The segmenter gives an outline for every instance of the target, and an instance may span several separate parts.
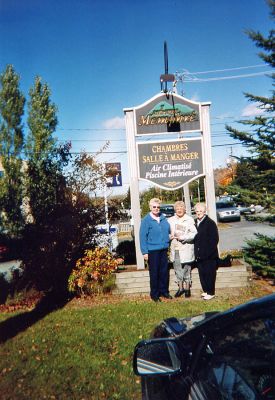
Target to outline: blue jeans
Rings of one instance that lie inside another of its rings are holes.
[[[148,254],[148,258],[150,281],[150,295],[152,299],[158,298],[160,295],[164,295],[169,293],[169,279],[168,264],[167,249],[162,249],[164,250],[159,250],[153,251]]]

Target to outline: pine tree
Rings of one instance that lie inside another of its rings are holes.
[[[246,164],[253,173],[254,177],[253,182],[253,188],[257,187],[257,189],[267,190],[269,194],[274,194],[275,178],[275,172],[274,168],[275,164],[274,152],[275,142],[275,90],[272,90],[270,97],[257,96],[249,93],[245,93],[245,97],[251,102],[255,102],[260,110],[265,112],[258,116],[252,119],[238,121],[246,126],[250,126],[254,129],[252,134],[245,131],[241,131],[228,126],[226,128],[234,139],[241,141],[252,156],[240,158],[240,162]],[[255,42],[256,46],[265,50],[259,53],[259,57],[273,68],[275,67],[275,30],[270,31],[268,37],[264,37],[261,33],[251,30],[246,32],[250,38]],[[272,0],[270,2],[272,20],[275,19],[275,2]],[[271,76],[274,87],[275,81],[275,72]]]
[[[19,88],[19,77],[16,73],[12,65],[8,65],[0,77],[1,88],[0,89],[0,159],[4,171],[4,175],[1,179],[0,192],[0,201],[1,221],[2,229],[12,236],[16,236],[22,228],[24,221],[22,214],[23,185],[22,182],[22,161],[23,135],[22,118],[24,111],[25,98]]]
[[[264,277],[271,278],[275,279],[275,260],[274,256],[275,252],[275,237],[270,237],[257,233],[256,235],[256,239],[247,241],[247,245],[244,249],[244,255],[245,261],[251,265],[253,270],[255,273]]]

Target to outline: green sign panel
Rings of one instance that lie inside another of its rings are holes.
[[[136,135],[154,134],[174,132],[186,132],[199,131],[201,130],[200,121],[200,103],[193,102],[175,94],[166,94],[162,93],[151,99],[139,107],[135,108],[136,131]]]
[[[204,174],[203,169],[201,139],[197,138],[195,139],[177,140],[153,142],[146,142],[138,143],[139,177],[141,179],[152,182],[162,188],[170,190],[174,190],[179,188]]]

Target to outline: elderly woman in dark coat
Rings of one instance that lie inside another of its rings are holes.
[[[215,286],[218,257],[218,248],[219,236],[216,223],[206,215],[206,208],[204,204],[198,203],[195,207],[195,211],[197,216],[196,225],[198,232],[194,240],[194,245],[195,257],[198,269],[201,284],[203,292],[201,295],[205,300],[212,300],[215,296]]]

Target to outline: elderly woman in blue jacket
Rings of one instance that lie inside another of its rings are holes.
[[[146,262],[148,259],[150,280],[150,294],[152,301],[159,302],[161,301],[160,297],[171,299],[172,297],[169,293],[169,282],[168,259],[167,254],[169,243],[170,226],[165,216],[160,213],[160,199],[154,198],[149,201],[150,212],[141,220],[140,235],[140,248]]]

